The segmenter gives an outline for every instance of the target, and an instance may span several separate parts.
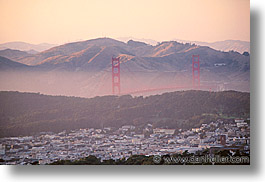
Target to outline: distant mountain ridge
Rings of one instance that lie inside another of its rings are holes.
[[[140,38],[142,39],[138,38],[130,37],[118,37],[117,40],[127,43],[130,39],[131,40],[139,42],[143,42],[150,45],[154,46],[157,45],[158,41],[151,39]]]
[[[29,66],[27,74],[19,74],[19,78],[15,73],[11,76],[14,80],[10,84],[6,82],[0,86],[0,89],[5,90],[13,89],[27,91],[35,91],[50,94],[56,94],[71,95],[89,97],[97,95],[104,95],[111,94],[111,57],[120,57],[122,89],[124,94],[139,88],[167,88],[173,85],[178,85],[191,88],[192,82],[192,55],[200,55],[200,73],[201,85],[212,85],[217,90],[230,90],[249,91],[250,71],[250,56],[246,54],[244,55],[233,51],[225,52],[216,50],[206,46],[199,46],[195,44],[185,43],[180,43],[176,41],[168,41],[162,42],[154,46],[142,42],[130,40],[126,43],[109,38],[99,38],[89,40],[64,44],[33,55],[32,54],[12,59],[13,60]],[[58,89],[60,84],[65,89]],[[22,85],[26,81],[29,85]],[[28,73],[30,69],[33,73]]]
[[[29,65],[35,65],[40,67],[44,67],[48,69],[60,69],[73,70],[80,69],[84,71],[89,70],[99,71],[110,67],[110,61],[111,57],[120,57],[121,61],[129,65],[133,70],[138,71],[154,70],[157,71],[170,71],[187,69],[190,63],[191,56],[194,54],[200,54],[202,64],[207,67],[214,67],[214,64],[220,63],[224,63],[231,66],[232,62],[236,61],[239,67],[233,66],[233,68],[242,69],[242,64],[249,65],[249,59],[250,58],[236,52],[221,52],[205,46],[198,46],[193,44],[185,43],[185,44],[174,41],[169,41],[160,43],[155,46],[153,46],[140,42],[130,40],[127,44],[110,38],[98,38],[100,39],[95,39],[79,42],[70,43],[54,47],[50,49],[37,54],[23,56],[18,59],[12,59],[15,61]]]
[[[132,71],[151,72],[149,71],[170,72],[183,71],[191,69],[191,61],[192,55],[200,55],[200,61],[201,69],[208,70],[208,73],[212,73],[216,75],[216,77],[226,77],[235,73],[240,73],[249,72],[250,68],[250,57],[233,51],[227,52],[218,51],[206,46],[199,46],[195,44],[187,43],[180,43],[176,41],[170,41],[162,42],[154,46],[141,42],[131,40],[126,43],[109,38],[99,38],[85,41],[69,43],[51,48],[45,51],[35,54],[29,54],[24,52],[12,50],[6,50],[0,51],[0,56],[4,56],[14,61],[24,64],[33,66],[39,69],[49,70],[74,71],[81,71],[98,72],[111,69],[110,61],[112,57],[120,57],[121,65],[124,65]],[[218,67],[215,65],[223,65],[223,67],[216,68]]]
[[[19,62],[19,59],[22,58],[27,57],[33,54],[30,54],[24,51],[10,49],[6,49],[4,50],[0,50],[0,56],[7,58],[11,60],[13,60]]]
[[[32,51],[30,52],[34,51],[41,52],[46,50],[57,45],[53,44],[44,43],[38,44],[33,44],[22,42],[6,42],[8,43],[4,43],[0,44],[0,50],[9,49],[13,49],[23,51]]]
[[[182,40],[178,39],[174,39],[174,40],[179,42],[186,43],[196,44],[202,46],[207,46],[217,50],[228,52],[231,51],[236,51],[240,53],[247,52],[251,53],[250,52],[250,42],[246,41],[234,40],[228,40],[222,41],[210,42],[192,41]]]
[[[182,43],[188,43],[195,44],[201,46],[207,46],[217,50],[228,52],[231,51],[236,51],[240,53],[247,52],[251,53],[250,52],[250,42],[246,41],[236,40],[228,40],[211,42],[193,41],[178,39],[172,39],[172,41],[176,41]],[[138,41],[155,46],[156,45],[160,42],[155,40],[149,39],[140,39],[132,37],[121,37],[116,39],[124,42],[128,42],[130,40]]]

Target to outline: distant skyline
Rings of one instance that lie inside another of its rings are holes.
[[[132,1],[126,0],[71,0],[65,1],[59,0],[55,1],[49,0],[45,1],[37,0],[0,0],[0,43],[19,41],[37,44],[45,42],[48,43],[59,44],[102,37],[108,37],[116,39],[120,37],[134,37],[140,39],[151,39],[157,41],[165,41],[175,39],[209,42],[228,40],[235,40],[250,41],[250,7],[249,0],[152,0],[136,0]]]

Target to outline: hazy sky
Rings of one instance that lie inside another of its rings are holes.
[[[44,42],[57,44],[100,37],[110,37],[115,38],[133,36],[131,37],[153,39],[158,41],[176,39],[203,41],[210,42],[229,39],[250,41],[250,9],[249,0],[147,0],[0,0],[0,43],[12,41],[23,41],[31,43],[40,43]]]

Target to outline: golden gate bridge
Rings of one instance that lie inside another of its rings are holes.
[[[212,85],[201,85],[200,74],[200,56],[198,55],[192,55],[192,82],[191,84],[183,85],[171,85],[159,87],[154,87],[142,88],[134,90],[132,90],[124,92],[122,91],[121,76],[121,70],[120,57],[112,58],[111,64],[112,66],[112,94],[115,95],[137,94],[159,91],[168,90],[188,89],[199,90],[204,89],[202,90],[207,90],[211,91],[214,86]],[[132,75],[134,73],[127,68]]]

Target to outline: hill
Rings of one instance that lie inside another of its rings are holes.
[[[13,61],[4,57],[1,57],[0,55],[0,71],[12,71],[10,70],[14,71],[23,70],[29,69],[29,66]]]
[[[19,62],[20,58],[24,58],[29,56],[33,54],[30,54],[26,52],[18,50],[8,49],[4,49],[6,50],[0,50],[0,56],[7,58],[14,61]]]
[[[93,128],[110,127],[119,127],[123,125],[134,125],[138,127],[151,123],[154,127],[185,128],[197,127],[204,123],[209,123],[219,118],[234,117],[249,117],[250,109],[250,97],[249,93],[238,92],[234,91],[217,92],[197,91],[178,91],[180,92],[164,93],[165,94],[146,97],[133,97],[128,95],[122,96],[109,96],[90,98],[92,99],[60,96],[50,96],[33,93],[5,92],[0,92],[0,137],[24,135],[29,135],[43,131],[50,131],[57,132],[66,130],[95,127]]]

